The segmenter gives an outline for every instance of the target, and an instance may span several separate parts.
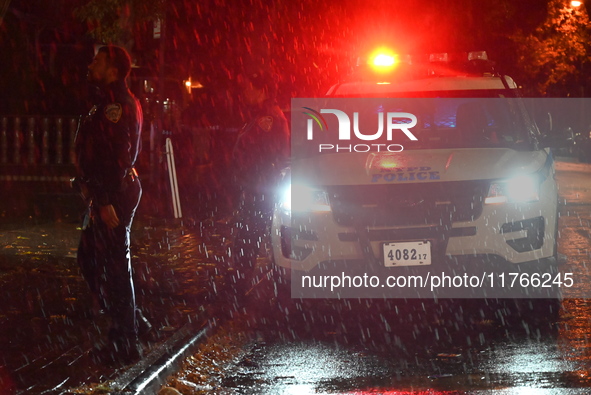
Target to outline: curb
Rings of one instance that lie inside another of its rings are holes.
[[[115,395],[146,394],[156,394],[165,383],[168,377],[178,371],[182,362],[189,356],[195,353],[199,344],[209,336],[212,329],[206,323],[197,329],[195,324],[187,324],[179,330],[169,339],[150,353],[148,356],[132,367],[127,370],[113,381],[113,387],[122,389],[114,393]],[[197,334],[194,333],[198,330]]]

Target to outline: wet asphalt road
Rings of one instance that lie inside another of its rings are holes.
[[[108,366],[96,361],[96,351],[104,344],[108,327],[108,317],[92,312],[89,292],[79,273],[75,258],[79,230],[75,222],[35,222],[25,220],[18,223],[6,224],[0,231],[2,249],[0,256],[0,394],[13,394],[68,393],[84,389],[89,393],[101,384],[116,378],[130,367],[118,363]],[[213,226],[212,220],[186,227],[178,221],[168,221],[140,215],[134,226],[132,245],[138,304],[157,330],[143,341],[145,355],[149,353],[186,325],[202,326],[212,314],[207,311],[216,307],[215,288],[223,288],[223,280],[214,258],[207,259],[209,245],[223,246],[222,237],[212,230],[204,237],[204,229]]]
[[[227,361],[223,372],[208,377],[208,366],[196,365],[181,372],[169,382],[188,393],[190,388],[207,388],[207,393],[230,394],[354,394],[370,393],[487,394],[591,394],[591,304],[589,300],[569,298],[567,291],[563,300],[444,300],[437,301],[417,299],[406,300],[292,300],[285,294],[278,294],[270,277],[260,276],[260,280],[243,300],[234,325],[227,331],[240,340],[240,352]],[[589,270],[591,244],[591,168],[587,165],[563,164],[559,167],[558,178],[561,187],[560,228],[560,251],[567,258],[560,270],[573,273],[583,286],[591,285]],[[202,360],[216,345],[209,345],[193,360]],[[186,385],[191,378],[199,384],[194,387]],[[264,268],[267,262],[259,260]]]
[[[198,220],[186,219],[182,226],[177,222],[139,216],[134,229],[138,302],[159,330],[160,337],[145,344],[148,350],[189,321],[219,322],[218,331],[226,331],[226,338],[240,339],[240,348],[229,361],[217,360],[214,371],[211,365],[180,373],[184,379],[199,376],[207,393],[283,394],[393,392],[468,393],[532,393],[591,393],[589,338],[591,334],[591,306],[584,300],[569,299],[556,303],[532,304],[512,301],[402,300],[292,300],[284,294],[277,295],[273,281],[261,271],[258,282],[245,297],[229,292],[227,285],[233,271],[228,264],[227,252],[231,242],[231,220],[217,212]],[[105,383],[125,367],[108,368],[96,364],[85,351],[101,340],[107,321],[89,314],[90,299],[73,260],[78,235],[74,221],[49,225],[20,223],[2,230],[3,250],[0,256],[0,351],[0,378],[5,388],[16,388],[18,393],[71,393],[82,388],[97,388],[96,383]],[[574,164],[558,174],[561,185],[560,251],[567,256],[568,268],[586,276],[586,266],[590,261],[591,185],[589,168]]]

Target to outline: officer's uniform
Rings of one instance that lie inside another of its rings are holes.
[[[255,192],[264,193],[269,191],[281,169],[286,165],[290,155],[290,139],[288,123],[282,111],[275,103],[265,103],[262,108],[255,112],[248,123],[243,127],[238,136],[233,152],[233,156],[235,164],[235,181],[245,189]]]
[[[89,189],[89,214],[85,220],[78,251],[78,260],[82,273],[92,292],[112,319],[113,326],[109,335],[111,339],[116,345],[125,347],[137,340],[137,327],[135,297],[131,267],[130,240],[130,230],[135,211],[140,201],[142,190],[134,165],[140,150],[140,136],[142,125],[142,112],[139,103],[129,90],[124,81],[114,81],[102,92],[98,102],[80,124],[76,139],[76,149],[78,174],[77,180]],[[113,205],[120,222],[116,228],[110,229],[100,218],[99,208],[109,204]]]
[[[248,123],[243,127],[239,135],[233,151],[233,181],[240,191],[239,217],[235,221],[239,229],[234,244],[236,257],[240,260],[244,257],[247,263],[251,264],[257,253],[257,248],[271,221],[273,205],[277,197],[277,186],[282,170],[288,163],[290,152],[290,137],[288,123],[281,109],[275,104],[268,102],[255,112]]]

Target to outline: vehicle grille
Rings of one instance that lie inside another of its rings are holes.
[[[335,221],[342,226],[404,226],[427,225],[440,225],[451,222],[470,221],[475,219],[481,215],[484,197],[488,191],[489,181],[458,181],[456,182],[418,183],[417,184],[333,186],[327,188]]]

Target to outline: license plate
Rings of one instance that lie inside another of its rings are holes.
[[[412,266],[431,265],[431,243],[428,241],[418,241],[414,242],[391,242],[383,244],[384,260],[385,267]]]

